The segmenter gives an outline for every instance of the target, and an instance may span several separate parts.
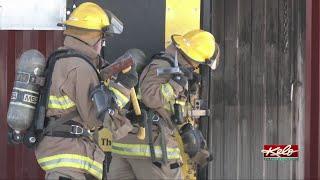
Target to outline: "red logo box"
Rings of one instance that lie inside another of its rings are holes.
[[[264,147],[262,151],[261,152],[263,153],[264,157],[264,159],[269,160],[280,160],[293,159],[297,159],[299,155],[298,152],[299,152],[298,145],[278,145],[274,144],[272,145],[264,145]]]

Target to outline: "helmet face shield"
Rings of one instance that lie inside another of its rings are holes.
[[[110,21],[110,25],[107,28],[105,32],[105,33],[110,34],[121,34],[123,31],[124,27],[122,21],[119,20],[111,11],[107,10],[105,10],[108,16]]]
[[[206,64],[212,69],[210,70],[215,70],[218,66],[219,65],[221,60],[220,55],[220,49],[218,44],[216,44],[216,51],[217,51],[212,58],[207,61],[206,60]]]

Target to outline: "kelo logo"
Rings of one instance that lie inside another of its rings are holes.
[[[264,159],[267,160],[294,160],[298,159],[298,145],[264,145],[264,149],[260,151],[264,154]]]
[[[38,97],[28,94],[24,94],[24,96],[23,101],[26,102],[34,104],[36,104],[38,100]]]

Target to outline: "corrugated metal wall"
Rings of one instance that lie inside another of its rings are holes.
[[[21,146],[8,145],[7,140],[7,129],[6,116],[8,105],[11,95],[15,74],[15,70],[18,57],[26,50],[34,48],[39,50],[46,56],[50,54],[54,49],[62,45],[62,41],[63,39],[61,31],[0,31],[0,95],[1,99],[0,104],[0,156],[0,179],[40,179],[43,177],[43,173],[40,169],[36,162],[33,151]]]
[[[212,31],[221,47],[223,61],[219,69],[203,79],[204,87],[211,87],[202,89],[204,99],[208,101],[209,107],[213,113],[209,119],[203,118],[202,128],[208,139],[209,146],[214,154],[214,161],[210,165],[207,173],[209,179],[303,179],[304,157],[304,132],[305,76],[305,13],[306,9],[305,0],[203,0],[204,17],[202,24],[205,29]],[[299,160],[295,161],[265,161],[261,152],[264,144],[298,144],[301,150]],[[209,73],[204,69],[203,74]]]

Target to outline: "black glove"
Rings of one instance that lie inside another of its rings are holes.
[[[131,68],[129,72],[125,73],[119,73],[115,82],[118,83],[118,82],[128,89],[130,89],[137,85],[138,81],[138,74],[134,68]]]
[[[180,68],[183,74],[188,80],[192,80],[193,78],[193,74],[194,74],[192,69],[191,68],[181,67]]]
[[[182,75],[176,75],[171,79],[184,89],[187,90],[188,88],[188,78]]]
[[[193,78],[190,80],[189,81],[189,91],[190,95],[196,95],[198,92],[200,88],[200,84],[199,83],[201,82],[201,78],[200,74],[193,72],[193,76],[192,74]]]
[[[193,77],[193,73],[191,69],[183,67],[180,68],[183,74],[181,75],[176,75],[171,79],[174,81],[186,90],[188,90],[188,81],[192,79]]]

